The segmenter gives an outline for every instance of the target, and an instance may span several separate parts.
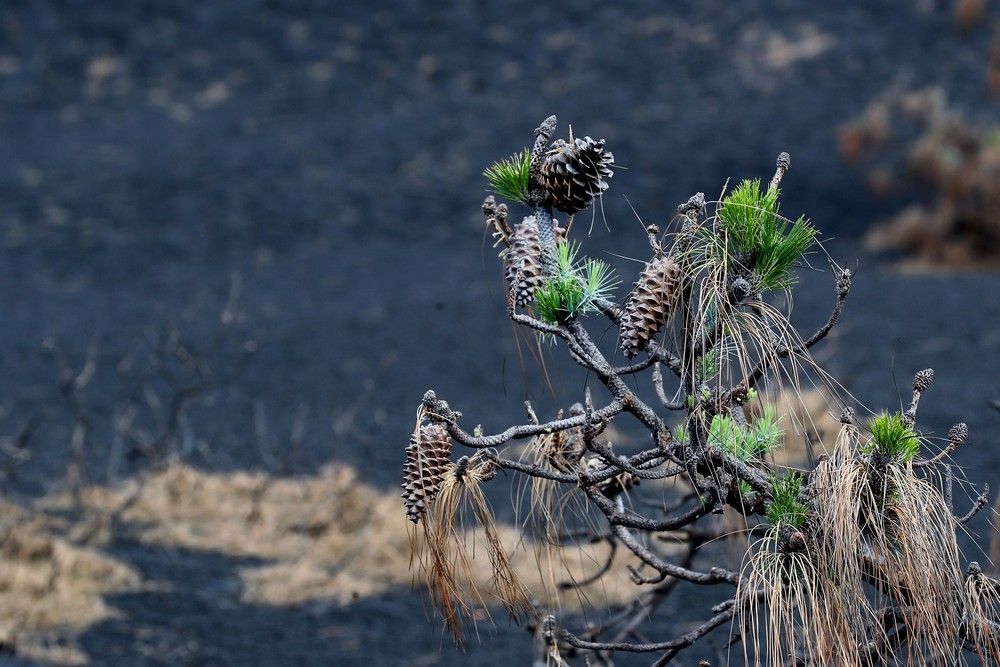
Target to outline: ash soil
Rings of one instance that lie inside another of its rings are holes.
[[[99,443],[110,443],[120,359],[141,357],[154,330],[169,320],[195,341],[211,337],[236,274],[242,287],[241,310],[257,351],[244,374],[190,414],[194,437],[209,444],[196,463],[213,469],[268,467],[273,460],[252,443],[255,411],[267,413],[272,433],[285,433],[305,406],[303,451],[292,467],[301,471],[332,459],[356,466],[365,480],[388,487],[396,483],[413,412],[424,389],[432,388],[489,431],[521,418],[521,401],[530,398],[544,415],[578,398],[587,379],[552,352],[548,366],[562,391],[551,395],[503,316],[497,264],[482,231],[480,170],[491,161],[527,145],[539,120],[554,112],[578,134],[606,137],[621,166],[595,217],[590,245],[629,277],[647,251],[637,217],[660,224],[694,191],[718,192],[727,178],[768,177],[778,151],[794,156],[782,209],[789,214],[807,213],[830,238],[838,261],[859,257],[850,239],[915,192],[875,201],[857,175],[837,161],[835,128],[890,85],[943,84],[950,98],[967,109],[991,109],[983,78],[995,14],[967,34],[958,33],[948,8],[901,1],[880,4],[719,2],[544,5],[540,3],[170,3],[73,3],[5,1],[0,21],[0,326],[2,433],[14,433],[25,416],[51,404],[9,491],[18,497],[40,496],[65,474],[72,422],[56,399],[56,368],[38,350],[51,337],[77,362],[96,343],[99,368],[85,395]],[[173,594],[142,593],[111,598],[123,618],[94,626],[79,640],[95,664],[503,664],[524,661],[528,645],[524,631],[502,628],[462,655],[427,623],[420,595],[405,591],[335,607],[263,608],[239,603],[234,557],[146,549],[125,534],[109,548],[114,555],[175,585]],[[818,355],[852,392],[873,408],[896,406],[913,370],[934,365],[939,380],[920,408],[925,429],[942,435],[954,421],[968,421],[973,438],[960,457],[974,482],[996,481],[1000,453],[990,445],[1000,420],[985,404],[998,395],[999,279],[989,274],[901,276],[865,259],[839,331]],[[833,292],[825,275],[806,275],[793,320],[806,328],[824,321]],[[664,637],[684,615],[670,608],[649,633]],[[105,470],[110,448],[101,444],[90,460],[93,471]]]

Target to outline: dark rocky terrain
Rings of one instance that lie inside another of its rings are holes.
[[[189,414],[193,438],[207,443],[191,459],[210,468],[282,467],[284,437],[304,405],[303,451],[290,464],[300,472],[332,459],[358,467],[363,479],[388,488],[395,484],[416,401],[430,386],[489,431],[519,417],[525,397],[547,412],[578,398],[586,378],[555,360],[550,368],[566,391],[548,395],[530,358],[522,363],[499,294],[499,270],[481,229],[482,167],[528,143],[537,121],[554,112],[578,134],[606,137],[621,166],[595,218],[591,248],[637,258],[648,252],[637,218],[662,224],[693,191],[717,193],[727,179],[768,175],[779,150],[793,154],[782,211],[808,214],[829,238],[838,261],[855,262],[854,236],[902,200],[876,200],[836,155],[836,127],[889,85],[941,84],[955,102],[972,111],[996,112],[982,79],[995,13],[968,34],[957,31],[947,3],[899,1],[878,4],[829,2],[533,3],[122,2],[6,0],[0,8],[0,350],[0,432],[12,434],[29,414],[51,404],[8,491],[16,497],[38,497],[63,478],[73,420],[56,398],[57,367],[39,351],[49,337],[78,363],[94,341],[98,370],[83,396],[95,423],[94,476],[106,469],[115,403],[123,391],[115,366],[149,351],[151,331],[170,321],[222,366],[232,354],[208,344],[237,275],[244,332],[256,349],[244,373]],[[405,590],[346,606],[257,607],[239,603],[236,559],[180,550],[148,551],[123,535],[111,551],[140,570],[175,583],[174,593],[136,593],[110,598],[123,617],[94,626],[80,640],[94,664],[523,664],[529,643],[523,631],[502,629],[462,656],[426,622],[422,597]],[[912,371],[932,364],[940,379],[921,407],[926,428],[941,434],[955,421],[968,421],[973,435],[961,457],[973,482],[1000,481],[999,417],[985,403],[1000,395],[1000,279],[993,275],[902,275],[863,258],[839,335],[818,354],[847,387],[872,408],[896,405]],[[805,277],[793,320],[807,327],[824,319],[832,289],[819,271]],[[266,414],[278,450],[266,452],[253,445],[254,412]],[[635,265],[608,255],[628,277]]]

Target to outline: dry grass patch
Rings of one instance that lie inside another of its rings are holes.
[[[69,494],[54,494],[28,509],[2,503],[2,541],[0,565],[0,643],[11,646],[23,657],[65,664],[85,664],[88,657],[73,645],[74,636],[116,613],[102,599],[107,594],[140,589],[141,581],[137,572],[99,551],[111,537],[113,526],[123,526],[151,548],[177,547],[266,560],[264,565],[242,567],[243,599],[250,604],[286,605],[326,599],[342,604],[395,589],[426,586],[428,582],[410,572],[411,534],[421,548],[422,532],[413,533],[397,493],[381,491],[359,481],[351,467],[330,465],[313,476],[277,478],[261,473],[209,474],[184,465],[175,465],[115,487],[87,487],[81,492],[82,519],[72,522],[56,516],[75,506]],[[498,523],[492,530],[532,599],[549,608],[569,610],[630,600],[634,591],[625,566],[631,561],[622,554],[599,582],[579,590],[558,587],[562,577],[579,581],[598,571],[607,562],[608,546],[601,543],[563,550],[559,569],[538,564],[547,549],[524,539],[519,528]],[[476,592],[492,590],[495,571],[485,548],[483,528],[470,529],[464,534],[470,565],[456,584],[460,592],[476,602],[475,617],[485,618],[497,600]]]
[[[134,590],[140,585],[140,577],[134,570],[92,548],[75,544],[64,537],[70,527],[65,522],[4,502],[0,506],[0,584],[0,643],[14,649],[18,655],[30,659],[61,664],[86,664],[86,656],[73,645],[72,638],[89,626],[113,616],[116,612],[104,603],[103,595]]]
[[[243,568],[244,600],[254,604],[292,604],[322,599],[345,603],[396,588],[425,585],[427,581],[415,580],[409,569],[411,548],[407,521],[398,494],[377,490],[359,481],[353,469],[345,466],[328,465],[316,476],[276,478],[260,473],[208,474],[180,464],[151,475],[144,483],[134,482],[120,489],[92,488],[85,492],[84,501],[90,511],[104,514],[119,513],[121,521],[140,530],[140,539],[152,545],[174,546],[268,560],[268,564]],[[530,593],[543,603],[578,608],[584,603],[575,593],[551,594],[553,581],[536,566],[535,545],[523,542],[520,531],[509,525],[497,525],[496,532]],[[469,580],[458,582],[462,591],[491,590],[494,570],[482,545],[482,530],[470,530],[466,537],[472,557]],[[627,599],[631,588],[623,558],[593,595],[601,602]],[[599,544],[567,555],[571,576],[583,578],[603,565],[606,547]]]

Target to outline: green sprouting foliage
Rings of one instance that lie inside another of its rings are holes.
[[[709,442],[719,447],[727,453],[743,461],[749,461],[762,458],[766,454],[772,451],[781,443],[783,434],[771,406],[766,406],[763,414],[756,419],[753,424],[744,427],[738,424],[732,417],[724,415],[714,415],[709,427]]]
[[[708,440],[710,444],[717,446],[725,452],[744,461],[751,457],[747,447],[746,432],[731,416],[715,414],[709,426]]]
[[[677,442],[682,443],[687,442],[687,432],[686,425],[682,423],[675,425],[673,432],[673,437]]]
[[[762,192],[760,179],[751,180],[747,179],[737,185],[721,202],[718,212],[718,216],[736,249],[747,254],[753,251],[766,231],[766,227],[772,226],[778,210],[778,190],[772,189]]]
[[[900,413],[890,413],[885,412],[868,420],[868,428],[871,434],[871,439],[858,448],[862,453],[868,455],[874,454],[907,462],[911,461],[919,451],[919,440],[915,432],[904,420]]]
[[[510,200],[522,202],[526,201],[529,187],[531,156],[529,149],[525,149],[507,158],[496,162],[483,172],[491,190],[498,195]]]
[[[699,357],[699,362],[698,377],[700,382],[705,382],[715,376],[718,371],[718,352],[716,348],[712,348],[703,355]]]
[[[771,478],[771,499],[766,508],[766,517],[773,526],[789,526],[798,529],[805,521],[809,509],[798,499],[802,489],[803,480],[801,475],[797,473],[791,473],[782,477]]]
[[[772,451],[782,442],[783,432],[778,423],[773,406],[769,404],[764,406],[762,414],[757,417],[750,428],[750,438],[753,442],[754,449],[761,454]]]
[[[790,272],[793,265],[812,244],[818,231],[803,217],[792,223],[778,214],[778,188],[772,188],[762,191],[760,180],[743,180],[720,204],[718,214],[721,225],[725,230],[730,247],[724,249],[723,255],[729,260],[736,253],[748,259],[759,283],[757,287],[762,290],[775,290],[789,288],[795,282]]]
[[[567,242],[562,242],[557,245],[557,273],[536,291],[534,297],[534,309],[539,318],[551,324],[564,324],[580,315],[597,309],[594,302],[598,299],[607,298],[617,285],[618,281],[612,270],[605,262],[588,258],[580,263],[577,259],[578,246]]]
[[[560,275],[552,278],[536,291],[534,297],[534,309],[539,318],[546,322],[553,324],[564,324],[573,318],[580,310],[584,301],[584,289],[579,280],[574,276],[564,276]]]

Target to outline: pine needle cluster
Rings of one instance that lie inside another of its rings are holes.
[[[889,459],[899,460],[903,462],[910,462],[917,454],[920,446],[918,437],[914,431],[904,420],[901,414],[884,412],[869,420],[868,427],[872,438],[866,443],[862,443],[859,447],[859,451],[866,455],[877,455]]]
[[[760,179],[748,180],[740,183],[720,204],[718,214],[720,224],[725,231],[729,247],[725,249],[725,257],[744,263],[753,270],[761,291],[786,289],[795,283],[791,272],[794,264],[814,242],[817,231],[804,216],[793,222],[779,215],[778,208],[779,189],[772,187],[762,191]]]
[[[804,524],[808,513],[808,508],[799,499],[804,481],[799,473],[791,473],[781,477],[772,478],[771,489],[772,500],[767,504],[766,511],[767,519],[773,526],[799,528]]]
[[[709,426],[709,442],[719,447],[725,452],[732,455],[745,462],[759,460],[772,451],[781,443],[783,434],[772,406],[768,405],[753,423],[745,426],[738,424],[733,417],[726,415],[714,415]]]
[[[581,315],[596,309],[595,302],[608,296],[619,283],[613,271],[605,262],[593,259],[578,260],[578,245],[563,241],[557,245],[557,271],[535,293],[534,309],[539,318],[550,324],[564,324]]]
[[[530,178],[531,155],[527,148],[505,159],[497,161],[483,172],[491,191],[500,196],[512,201],[524,202],[527,198]]]

